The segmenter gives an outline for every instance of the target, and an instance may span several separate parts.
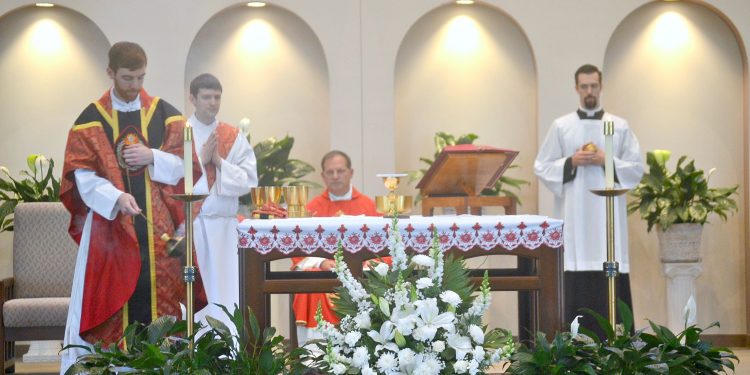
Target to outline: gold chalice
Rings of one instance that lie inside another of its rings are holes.
[[[307,217],[306,205],[308,200],[308,186],[304,185],[296,185],[294,186],[286,186],[282,188],[284,197],[287,207],[288,217],[298,218],[301,217]]]
[[[401,195],[395,194],[401,179],[407,176],[407,174],[400,173],[402,174],[378,174],[377,176],[382,178],[384,185],[389,192],[386,196],[375,196],[376,210],[386,216],[399,215],[399,216],[407,213],[411,211],[413,203],[413,200],[411,196]]]

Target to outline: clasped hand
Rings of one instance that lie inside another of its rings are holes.
[[[572,163],[574,167],[590,165],[604,165],[604,152],[600,149],[596,151],[585,151],[580,148],[576,150],[576,151],[572,157]]]
[[[219,155],[218,145],[218,141],[215,132],[212,132],[202,147],[200,155],[201,162],[205,165],[212,163],[219,169],[221,165],[221,159]]]

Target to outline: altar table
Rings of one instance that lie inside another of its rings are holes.
[[[476,216],[471,215],[425,217],[417,216],[399,220],[397,224],[408,252],[427,252],[432,244],[433,228],[437,230],[440,248],[448,254],[460,255],[465,259],[488,255],[510,255],[518,257],[518,268],[488,269],[490,288],[495,291],[519,291],[519,333],[523,339],[539,330],[552,335],[562,329],[563,225],[561,220],[535,215]],[[344,250],[344,257],[354,277],[363,277],[362,261],[388,255],[388,229],[392,221],[388,218],[356,216],[341,217],[256,220],[245,220],[239,224],[240,306],[248,306],[252,308],[262,329],[270,325],[270,294],[333,292],[340,284],[332,272],[271,272],[270,261],[292,257],[311,256],[332,258],[340,242]],[[479,284],[485,269],[470,271],[471,280]],[[527,293],[529,298],[520,298]]]

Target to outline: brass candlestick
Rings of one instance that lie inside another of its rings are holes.
[[[185,254],[186,259],[185,266],[183,270],[183,276],[186,283],[187,317],[187,332],[189,339],[190,356],[193,357],[194,342],[193,337],[194,327],[194,306],[193,283],[195,280],[196,270],[193,264],[193,215],[192,211],[193,203],[204,199],[209,195],[201,194],[173,194],[171,198],[184,202],[185,218],[185,243],[186,247]]]
[[[614,198],[627,192],[630,189],[622,188],[617,189],[613,188],[606,189],[592,189],[591,192],[599,196],[604,196],[606,199],[606,221],[607,243],[607,260],[603,265],[603,269],[608,280],[608,304],[609,320],[612,327],[616,327],[616,295],[615,278],[618,274],[619,264],[615,260],[615,237],[614,214]]]

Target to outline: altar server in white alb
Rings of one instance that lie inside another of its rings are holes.
[[[624,119],[604,111],[601,106],[602,74],[596,66],[585,64],[575,72],[575,89],[580,99],[580,107],[575,111],[556,119],[551,126],[537,156],[534,167],[535,172],[542,182],[554,195],[554,216],[564,219],[564,246],[565,320],[570,321],[579,314],[578,309],[584,307],[592,308],[604,316],[608,316],[607,302],[608,298],[607,283],[603,270],[603,264],[606,260],[606,199],[592,194],[590,189],[601,189],[605,187],[603,121],[614,121],[613,153],[615,172],[615,187],[633,188],[640,182],[643,172],[639,143]],[[632,307],[629,279],[628,243],[625,196],[620,196],[615,199],[615,238],[616,260],[619,264],[619,276],[617,280],[617,297]],[[591,317],[585,316],[581,324],[592,329],[597,326]]]
[[[208,299],[208,306],[195,314],[206,325],[205,315],[209,315],[222,321],[234,330],[230,320],[217,304],[225,305],[232,312],[235,304],[239,304],[239,289],[237,217],[240,196],[248,193],[251,187],[257,186],[256,156],[243,133],[237,128],[215,119],[220,107],[223,89],[219,81],[215,76],[206,73],[198,76],[190,83],[190,100],[196,110],[188,121],[193,127],[194,142],[203,171],[203,175],[194,187],[194,194],[209,194],[200,207],[200,211],[194,222],[194,241],[197,260]]]

